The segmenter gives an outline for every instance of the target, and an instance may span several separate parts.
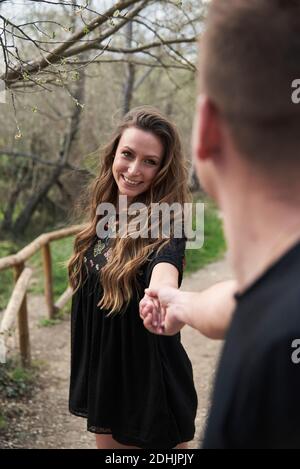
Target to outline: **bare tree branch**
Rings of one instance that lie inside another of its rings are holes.
[[[14,89],[19,89],[17,84],[21,82],[28,86],[36,86],[43,89],[43,85],[55,83],[50,77],[40,78],[43,73],[60,75],[71,72],[70,67],[76,65],[66,59],[73,57],[78,60],[78,65],[86,67],[93,63],[101,63],[95,59],[99,56],[83,61],[80,57],[82,53],[95,50],[112,54],[122,54],[123,56],[144,54],[159,48],[164,48],[171,62],[166,65],[166,61],[153,56],[155,64],[159,64],[166,69],[171,68],[172,62],[193,72],[195,68],[189,57],[173,46],[195,43],[197,39],[195,34],[188,37],[181,32],[181,37],[175,36],[174,32],[170,34],[171,29],[166,26],[162,29],[169,32],[169,37],[165,34],[161,35],[162,22],[151,21],[146,12],[148,7],[158,5],[172,5],[172,8],[176,7],[176,3],[165,0],[120,0],[103,13],[95,12],[87,4],[79,5],[75,2],[71,3],[37,0],[37,4],[61,5],[66,8],[70,6],[82,15],[78,19],[83,22],[76,32],[65,38],[61,36],[55,42],[56,33],[46,31],[43,26],[57,27],[68,32],[75,29],[75,22],[71,27],[62,24],[59,17],[56,21],[49,19],[23,22],[18,25],[1,14],[3,23],[2,32],[0,26],[0,46],[4,52],[6,71],[0,78],[4,80],[7,86]],[[123,47],[117,39],[112,46],[110,41],[130,20],[144,28],[143,36],[145,44],[139,44],[134,38],[131,47]],[[42,58],[31,60],[20,57],[17,41],[27,41],[32,44]],[[194,18],[190,19],[184,10],[177,7],[183,18],[185,27],[195,33]],[[1,37],[2,34],[9,34],[12,39],[12,44],[5,43]],[[93,19],[83,19],[83,12],[96,15]],[[30,28],[36,31],[35,37],[27,33],[24,28]],[[36,34],[46,36],[50,40],[41,40]],[[148,30],[159,41],[151,40]],[[116,61],[124,62],[125,57],[117,57]],[[56,82],[59,86],[64,86],[57,78]],[[145,10],[145,18],[141,15]],[[109,43],[103,43],[109,38]]]
[[[54,64],[61,60],[62,57],[71,46],[76,44],[80,39],[86,36],[86,34],[91,32],[98,28],[106,22],[108,18],[111,18],[116,11],[122,11],[129,6],[140,2],[140,0],[124,0],[118,2],[112,7],[107,10],[103,15],[99,15],[86,26],[75,33],[65,42],[52,50],[44,57],[41,60],[35,61],[25,67],[22,66],[22,64],[13,71],[8,72],[6,76],[1,77],[9,87],[13,82],[24,79],[23,78],[24,73],[31,75],[46,68],[50,64]],[[149,0],[143,0],[143,6],[147,3],[149,3]],[[6,18],[2,17],[3,21],[7,21]]]
[[[30,153],[17,151],[13,150],[8,150],[2,149],[0,152],[0,156],[11,156],[15,158],[21,157],[22,158],[29,159],[32,161],[39,163],[43,165],[58,168],[56,167],[61,167],[61,168],[66,170],[70,170],[87,174],[87,175],[94,176],[91,172],[86,169],[80,168],[75,166],[68,163],[61,164],[60,159],[59,159],[55,162],[47,161],[49,160],[44,160],[41,158],[35,155]]]

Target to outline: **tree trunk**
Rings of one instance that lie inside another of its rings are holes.
[[[62,166],[58,166],[52,173],[48,179],[38,191],[31,195],[26,205],[17,219],[13,227],[13,232],[16,237],[20,237],[20,233],[22,234],[26,229],[30,222],[32,216],[38,206],[47,194],[50,189],[56,182],[62,171]]]
[[[189,187],[191,191],[192,192],[197,192],[202,190],[199,182],[194,168],[192,168],[189,177]]]
[[[30,182],[31,178],[30,172],[28,167],[21,169],[21,172],[17,178],[16,185],[10,194],[8,202],[3,213],[4,213],[3,220],[1,224],[0,231],[6,232],[10,232],[12,230],[13,220],[13,216],[16,204],[19,196],[22,192],[27,187]]]
[[[74,95],[74,99],[79,103],[75,107],[70,120],[70,124],[63,138],[58,160],[58,164],[50,174],[50,175],[42,185],[39,190],[32,194],[21,213],[17,219],[13,227],[13,234],[18,237],[20,233],[24,232],[28,226],[33,215],[38,206],[47,195],[53,185],[57,184],[63,170],[68,161],[72,147],[76,139],[78,131],[82,109],[81,104],[84,98],[84,83],[85,81],[83,73],[81,72]]]
[[[123,109],[124,116],[130,109],[133,95],[133,91],[135,79],[135,66],[129,62],[125,64],[126,70],[126,80],[124,84],[124,88]],[[132,48],[133,30],[133,26],[132,21],[129,21],[126,26],[126,46],[128,49]]]

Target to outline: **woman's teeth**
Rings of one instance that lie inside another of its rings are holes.
[[[125,182],[133,186],[135,186],[141,183],[139,182],[133,181],[129,179],[123,175],[122,174],[124,181],[125,179]]]

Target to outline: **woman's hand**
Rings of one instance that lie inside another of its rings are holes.
[[[145,296],[157,302],[159,310],[159,314],[158,333],[165,335],[173,335],[177,333],[181,330],[185,323],[180,320],[182,313],[184,313],[185,305],[183,300],[184,294],[176,288],[167,286],[159,289],[159,290],[151,288],[145,290]],[[147,327],[144,320],[144,326]]]
[[[159,302],[157,299],[151,297],[145,293],[145,295],[139,304],[139,310],[140,316],[143,321],[144,325],[149,331],[153,333],[160,334],[161,332],[161,312]]]

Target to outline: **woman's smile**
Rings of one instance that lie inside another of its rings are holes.
[[[142,183],[142,181],[136,181],[131,179],[127,177],[123,174],[121,174],[121,176],[126,184],[130,186],[134,187]]]

